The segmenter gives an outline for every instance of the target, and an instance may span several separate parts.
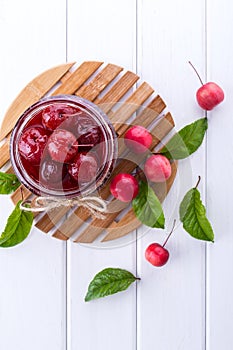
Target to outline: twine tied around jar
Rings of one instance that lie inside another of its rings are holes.
[[[68,207],[72,207],[76,205],[83,207],[88,209],[94,217],[100,219],[104,219],[106,215],[102,214],[107,212],[107,202],[102,199],[98,197],[94,196],[90,196],[79,198],[65,199],[61,199],[52,197],[40,196],[42,197],[37,197],[32,200],[26,200],[21,202],[20,207],[21,210],[33,212],[40,212],[47,211],[64,206]]]

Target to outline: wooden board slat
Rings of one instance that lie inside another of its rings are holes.
[[[47,213],[37,222],[35,226],[42,231],[46,233],[48,233],[51,229],[57,225],[57,224],[64,216],[70,209],[71,208],[65,207],[61,207],[52,210]]]
[[[76,90],[80,88],[92,75],[103,63],[104,62],[89,61],[85,62],[84,62],[70,75],[68,79],[55,90],[52,95],[67,94],[74,94]]]
[[[90,216],[90,212],[84,208],[79,208],[78,210],[74,211],[64,223],[57,229],[53,235],[53,237],[57,238],[61,236],[61,235],[65,238],[62,240],[67,240],[76,232],[78,228],[82,226],[82,225]],[[67,225],[68,222],[68,227]]]
[[[98,105],[100,105],[101,109],[106,113],[108,113],[113,106],[119,101],[120,101],[123,96],[129,91],[138,80],[139,78],[136,74],[129,71],[128,71],[119,79],[105,95],[101,98],[97,98],[94,102]]]
[[[140,85],[124,103],[118,108],[116,112],[109,112],[108,115],[112,122],[113,123],[124,123],[130,116],[136,112],[139,107],[152,95],[154,91],[152,87],[148,84],[145,82]]]
[[[17,204],[19,200],[22,200],[22,195],[24,199],[26,199],[30,197],[31,193],[25,186],[21,185],[11,196],[11,199],[15,205]]]
[[[0,168],[4,165],[6,164],[10,157],[9,151],[10,139],[10,135],[8,135],[4,141],[4,142],[0,147]]]
[[[9,174],[13,174],[14,172],[14,170],[12,166],[10,166],[5,172]]]
[[[123,68],[112,64],[108,64],[101,72],[96,75],[93,80],[92,80],[86,85],[84,85],[77,91],[74,93],[78,96],[81,96],[91,101],[93,101],[108,85],[108,84],[112,82],[123,69]]]
[[[9,109],[3,123],[3,130],[0,134],[2,138],[8,137],[0,148],[1,155],[0,166],[4,165],[9,159],[9,141],[10,133],[17,119],[27,107],[41,98],[51,89],[60,84],[53,92],[53,96],[60,94],[75,94],[94,102],[108,115],[114,126],[119,138],[123,137],[127,129],[133,124],[152,128],[151,132],[153,136],[151,151],[158,145],[174,126],[173,118],[169,112],[159,118],[166,105],[159,95],[153,97],[154,89],[144,81],[137,88],[135,85],[139,78],[136,74],[128,71],[120,75],[123,69],[113,64],[107,64],[104,68],[99,69],[104,62],[86,61],[73,71],[69,70],[74,64],[66,64],[48,70],[32,80],[18,96]],[[96,219],[91,219],[88,227],[83,230],[82,226],[85,221],[90,218],[90,212],[81,207],[69,213],[71,207],[65,207],[52,210],[37,221],[36,227],[46,233],[57,227],[52,236],[62,240],[68,240],[80,227],[80,233],[75,242],[92,242],[106,229],[108,233],[102,241],[107,241],[121,237],[136,228],[141,224],[135,217],[128,204],[123,204],[115,199],[109,202],[109,208],[116,208],[107,214],[104,220]],[[126,149],[123,142],[119,143],[119,151],[118,156],[124,155],[124,159],[120,160],[106,184],[100,189],[99,194],[103,199],[107,200],[110,194],[110,184],[111,178],[120,172],[130,173],[145,159],[145,155],[134,155]],[[175,178],[176,170],[173,163],[173,170],[172,175],[167,185],[154,185],[154,190],[162,201],[168,192]],[[15,205],[22,197],[26,199],[31,196],[31,192],[22,185],[10,196]],[[117,222],[115,221],[121,211],[129,206],[128,212]],[[143,105],[143,109],[138,115],[134,115]],[[152,96],[152,100],[144,106],[144,103]],[[116,102],[120,102],[120,106],[116,109]],[[105,92],[111,82],[112,86]]]
[[[145,127],[149,126],[151,123],[155,121],[158,116],[166,107],[166,105],[162,98],[158,95],[146,106],[145,105],[145,109],[143,109],[142,113],[138,116],[137,117],[136,121],[138,125],[141,125]],[[134,123],[135,122],[131,123],[134,124]]]
[[[98,219],[94,219],[92,222],[91,226],[87,227],[75,240],[74,242],[79,243],[92,243],[102,232],[104,230],[108,227],[119,214],[120,213],[117,212],[109,214],[106,215],[104,220]]]
[[[31,81],[22,91],[16,98],[11,105],[8,110],[4,118],[1,126],[0,135],[0,141],[10,133],[19,117],[26,109],[45,95],[61,78],[73,65],[75,63],[68,63],[50,69],[41,74]]]
[[[65,83],[72,74],[69,70],[60,80],[61,83]]]

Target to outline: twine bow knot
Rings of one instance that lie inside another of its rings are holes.
[[[20,205],[20,209],[25,211],[38,212],[47,211],[64,206],[68,207],[72,207],[76,205],[87,208],[91,212],[95,218],[102,219],[106,218],[102,213],[107,213],[107,203],[102,199],[98,197],[94,196],[89,196],[80,198],[64,199],[57,198],[51,197],[42,196],[40,197],[35,197],[32,201],[28,200],[23,201]]]

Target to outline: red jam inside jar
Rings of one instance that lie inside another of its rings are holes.
[[[110,175],[114,167],[117,155],[117,137],[112,125],[107,117],[97,106],[85,99],[71,95],[61,95],[43,99],[28,108],[18,120],[12,133],[10,150],[12,166],[20,181],[30,190],[37,195],[41,195],[71,198],[92,193],[104,184]]]

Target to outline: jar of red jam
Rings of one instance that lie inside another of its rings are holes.
[[[42,99],[27,109],[18,120],[13,130],[10,145],[10,153],[12,165],[18,178],[30,191],[39,196],[64,197],[70,198],[87,195],[98,189],[106,182],[114,167],[117,155],[117,136],[109,119],[96,105],[85,99],[71,95],[61,95]]]

